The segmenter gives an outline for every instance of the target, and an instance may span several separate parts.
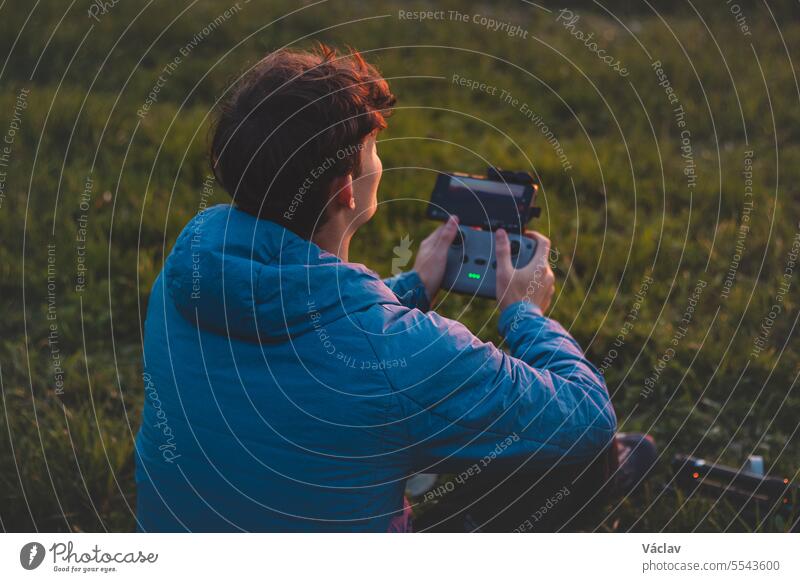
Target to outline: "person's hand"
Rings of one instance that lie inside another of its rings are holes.
[[[497,267],[496,276],[496,296],[501,311],[512,304],[521,301],[526,301],[536,304],[544,311],[548,310],[555,288],[555,278],[548,262],[551,240],[537,232],[529,231],[525,235],[537,240],[537,246],[534,256],[528,265],[516,270],[512,265],[510,243],[507,233],[502,229],[498,229],[495,234]]]
[[[445,272],[448,250],[458,231],[458,217],[451,216],[449,220],[438,228],[421,242],[413,268],[423,282],[428,298],[431,303],[438,292]]]

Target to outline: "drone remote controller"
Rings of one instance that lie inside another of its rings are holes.
[[[435,185],[428,210],[428,217],[437,220],[446,220],[452,215],[458,216],[460,225],[455,239],[449,249],[442,288],[453,292],[488,298],[496,298],[496,278],[497,266],[495,250],[495,231],[500,228],[507,230],[511,248],[511,260],[514,268],[521,268],[530,263],[536,251],[536,240],[523,235],[525,226],[531,217],[538,216],[539,209],[533,206],[538,188],[531,175],[524,172],[510,172],[490,167],[486,177],[456,173],[440,174]]]
[[[493,232],[460,226],[459,231],[449,250],[442,287],[454,292],[490,298],[496,298],[496,276],[497,266],[495,252],[496,246]],[[521,268],[530,263],[534,256],[537,244],[535,239],[520,235],[508,234],[511,247],[511,260],[514,268]]]

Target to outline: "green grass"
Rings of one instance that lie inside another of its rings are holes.
[[[752,358],[753,343],[775,300],[798,223],[800,165],[798,87],[788,55],[797,63],[800,25],[791,19],[792,2],[772,6],[781,34],[763,4],[741,1],[753,36],[743,37],[723,3],[696,16],[689,4],[657,3],[664,21],[639,2],[603,3],[631,32],[593,2],[572,3],[579,25],[631,71],[623,80],[545,11],[521,2],[486,3],[442,2],[435,7],[484,14],[525,27],[528,39],[510,38],[472,23],[400,21],[398,11],[433,7],[433,3],[355,2],[245,4],[183,59],[144,120],[136,116],[161,71],[198,32],[231,5],[224,2],[160,2],[138,14],[141,4],[121,2],[96,22],[86,16],[87,1],[67,12],[65,3],[47,0],[36,7],[14,0],[0,9],[0,55],[10,55],[2,75],[0,133],[10,125],[18,91],[30,90],[12,148],[0,216],[0,388],[0,521],[5,530],[117,531],[134,529],[133,441],[141,408],[141,316],[165,252],[200,204],[209,111],[227,83],[270,49],[317,40],[362,49],[390,80],[400,105],[378,147],[385,167],[379,213],[354,242],[353,258],[388,276],[394,248],[407,233],[417,244],[434,225],[423,218],[435,170],[482,171],[487,163],[533,171],[541,178],[543,215],[535,224],[558,248],[558,289],[551,315],[568,327],[598,366],[616,348],[606,375],[623,430],[651,432],[664,447],[658,475],[641,501],[616,507],[603,523],[606,530],[748,530],[753,523],[736,517],[736,508],[702,498],[659,493],[659,484],[670,480],[669,460],[675,452],[689,452],[738,466],[752,453],[763,455],[772,472],[794,478],[799,457],[796,331],[800,274],[794,273],[761,355]],[[553,131],[572,167],[567,172],[546,137],[515,107],[494,96],[453,85],[453,73],[495,85],[530,105]],[[675,118],[652,69],[651,60],[660,60],[685,112],[698,181],[688,189]],[[449,296],[439,311],[461,320],[487,340],[496,341],[494,303]],[[720,295],[734,253],[744,198],[743,157],[752,148],[754,205],[741,262],[729,297]],[[647,398],[640,392],[669,347],[698,280],[707,282],[686,332]],[[92,181],[86,245],[87,283],[83,292],[75,292],[81,194],[89,175]],[[654,279],[622,346],[614,346],[645,276]],[[56,392],[48,334],[54,322],[65,382],[62,395]],[[48,244],[56,245],[52,281],[57,319],[48,321]],[[782,531],[790,519],[765,515],[760,530]],[[210,202],[226,202],[226,194],[217,188]],[[268,28],[270,21],[303,8]]]

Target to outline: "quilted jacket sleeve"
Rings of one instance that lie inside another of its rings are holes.
[[[418,274],[414,271],[408,271],[382,281],[393,291],[402,305],[409,308],[417,308],[426,313],[430,307],[429,301],[423,284]]]
[[[548,466],[555,460],[582,462],[592,458],[609,444],[616,430],[616,419],[602,375],[585,357],[577,343],[559,323],[543,316],[539,308],[529,303],[520,302],[509,306],[501,315],[498,328],[507,342],[511,355],[489,343],[482,342],[461,324],[432,313],[426,315],[399,307],[387,308],[383,334],[373,337],[371,341],[378,357],[395,357],[401,353],[407,356],[408,367],[386,369],[386,376],[396,395],[411,444],[409,450],[415,470],[454,471],[476,462],[501,468],[505,464],[535,469]]]

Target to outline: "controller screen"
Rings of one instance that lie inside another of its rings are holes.
[[[445,220],[450,214],[458,216],[461,224],[467,226],[484,226],[488,224],[499,224],[518,229],[526,223],[532,195],[532,187],[521,184],[507,183],[478,178],[441,174],[438,179],[432,196],[428,214],[431,219]]]

